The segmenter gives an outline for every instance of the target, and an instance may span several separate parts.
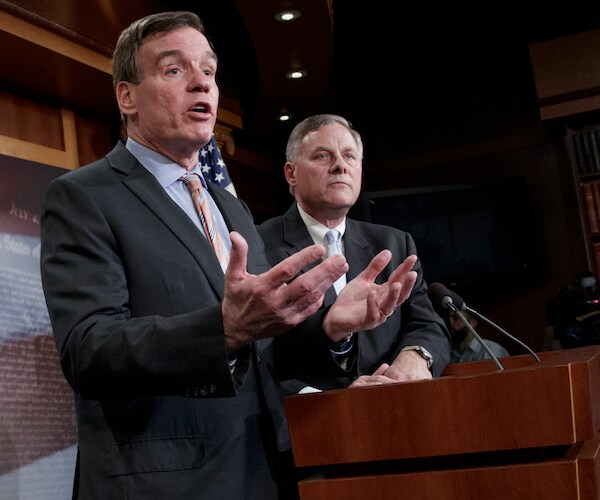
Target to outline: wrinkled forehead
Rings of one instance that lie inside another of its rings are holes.
[[[341,124],[335,123],[332,123],[321,126],[319,129],[312,131],[305,135],[301,142],[302,146],[313,150],[322,148],[328,150],[332,149],[349,150],[353,150],[358,151],[358,146],[355,139],[349,130]]]
[[[153,58],[159,58],[171,54],[185,54],[203,57],[213,59],[216,64],[217,56],[212,46],[205,35],[194,28],[190,27],[182,27],[173,30],[153,33],[147,36],[143,41],[140,47],[140,55],[144,55]]]

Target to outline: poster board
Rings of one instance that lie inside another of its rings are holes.
[[[30,161],[0,155],[0,291],[0,500],[28,499],[63,500],[71,497],[76,451],[76,418],[72,392],[62,375],[41,285],[40,267],[40,218],[42,197],[48,183],[66,170]]]

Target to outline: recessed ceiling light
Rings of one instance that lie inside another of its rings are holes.
[[[288,121],[291,119],[291,115],[287,113],[283,113],[279,115],[278,118],[279,121],[284,122]]]
[[[307,72],[303,70],[297,69],[298,70],[293,70],[287,73],[286,77],[290,79],[299,79],[304,78],[307,74]]]
[[[298,18],[302,14],[298,11],[296,10],[285,10],[287,11],[282,11],[276,14],[275,16],[276,20],[283,22],[289,22]]]

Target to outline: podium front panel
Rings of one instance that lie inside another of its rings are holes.
[[[594,438],[599,430],[598,413],[598,391],[600,375],[600,346],[588,349],[545,356],[540,363],[532,363],[532,357],[519,356],[505,359],[514,366],[502,371],[490,371],[489,364],[478,362],[459,368],[459,372],[431,380],[338,390],[287,397],[285,402],[295,462],[298,467],[380,461],[568,445]]]

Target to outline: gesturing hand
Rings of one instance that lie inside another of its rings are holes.
[[[327,314],[323,324],[324,329],[331,341],[339,341],[350,333],[374,328],[385,322],[397,307],[409,297],[417,277],[417,273],[412,270],[417,260],[415,255],[408,256],[391,274],[387,282],[380,284],[375,283],[376,278],[390,261],[391,257],[390,251],[384,250],[373,258],[367,267],[355,278],[348,283],[341,292]]]
[[[347,272],[348,266],[344,257],[340,255],[327,259],[309,271],[288,282],[302,269],[323,256],[324,248],[320,245],[313,245],[302,250],[289,257],[261,275],[252,275],[247,272],[248,247],[244,238],[236,232],[230,232],[232,244],[229,263],[225,276],[225,291],[222,307],[224,330],[228,349],[234,350],[257,339],[275,336],[289,329],[316,312],[322,304],[324,294],[338,278]]]

